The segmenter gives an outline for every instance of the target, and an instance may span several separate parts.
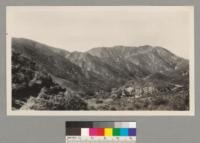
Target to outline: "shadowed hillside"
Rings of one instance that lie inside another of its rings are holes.
[[[74,93],[69,90],[67,90],[58,84],[54,82],[50,74],[42,67],[38,65],[34,62],[18,53],[13,51],[12,54],[12,108],[14,109],[33,110],[83,110],[87,109],[87,104],[78,96]]]

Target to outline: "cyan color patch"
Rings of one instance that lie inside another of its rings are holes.
[[[128,128],[120,128],[120,136],[128,136]]]

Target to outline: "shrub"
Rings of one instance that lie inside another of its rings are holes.
[[[60,92],[56,95],[50,95],[46,94],[46,90],[47,91],[44,87],[41,91],[41,92],[37,98],[31,97],[27,100],[27,103],[20,109],[25,110],[29,109],[36,110],[87,110],[87,103],[83,100],[77,95],[69,91],[64,94],[63,92]]]
[[[103,103],[103,100],[96,100],[96,104],[100,104]]]

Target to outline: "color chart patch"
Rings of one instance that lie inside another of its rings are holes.
[[[66,122],[66,143],[98,143],[123,143],[136,143],[136,122]]]

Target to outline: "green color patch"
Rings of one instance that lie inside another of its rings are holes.
[[[120,129],[118,128],[113,128],[113,136],[120,136]]]

